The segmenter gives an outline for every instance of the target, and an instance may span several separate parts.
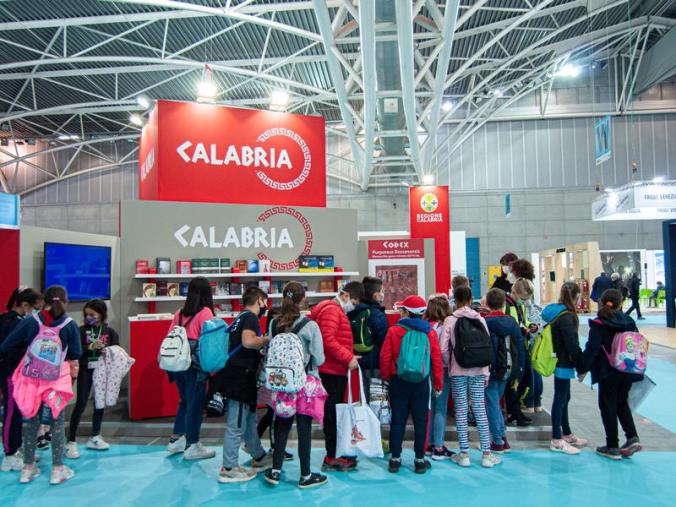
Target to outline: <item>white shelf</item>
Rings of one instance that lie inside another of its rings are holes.
[[[167,279],[171,280],[178,279],[191,279],[199,276],[216,279],[221,278],[225,279],[230,278],[293,278],[318,277],[322,278],[333,277],[355,277],[359,276],[359,272],[269,272],[267,273],[202,273],[180,274],[175,273],[171,274],[135,274],[134,279]]]
[[[187,299],[183,296],[159,296],[150,298],[142,297],[137,297],[134,301],[138,303],[157,302],[177,302]],[[339,294],[336,292],[306,292],[306,296],[309,298],[326,297],[334,297]],[[228,295],[224,296],[213,296],[213,301],[234,300],[241,299],[242,295]],[[282,299],[282,294],[278,293],[268,294],[269,299]]]

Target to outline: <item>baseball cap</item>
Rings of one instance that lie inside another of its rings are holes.
[[[414,314],[420,314],[424,313],[427,308],[427,304],[424,299],[419,296],[415,295],[410,295],[412,296],[407,296],[403,301],[395,302],[394,307],[398,309],[403,308]]]

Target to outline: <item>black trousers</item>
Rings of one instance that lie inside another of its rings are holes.
[[[413,383],[402,380],[395,376],[390,381],[389,389],[392,417],[390,428],[390,447],[393,459],[401,457],[403,439],[405,434],[407,418],[411,415],[414,427],[414,449],[416,459],[423,459],[425,452],[425,442],[427,434],[427,425],[429,414],[430,383],[427,379],[419,383]]]
[[[638,319],[642,317],[639,301],[639,297],[637,296],[631,298],[632,304],[630,308],[625,312],[626,315],[630,315],[633,310],[636,310]]]
[[[87,405],[93,384],[93,375],[94,369],[87,368],[86,365],[81,364],[77,379],[77,400],[70,419],[68,441],[72,442],[76,440],[77,432],[82,415]],[[93,417],[92,436],[100,435],[104,409],[98,409],[94,408]]]
[[[298,435],[298,450],[301,472],[301,477],[306,477],[311,474],[310,461],[311,456],[312,418],[309,416],[296,414],[295,418]],[[288,418],[276,417],[274,421],[274,434],[273,469],[281,471],[285,456],[286,446],[289,434],[293,425],[294,417]]]
[[[638,436],[632,414],[628,402],[628,397],[632,384],[632,379],[622,375],[623,374],[611,372],[609,377],[599,382],[599,388],[598,401],[602,419],[606,435],[606,445],[610,448],[619,448],[618,429],[617,422],[619,421],[627,439],[633,438]]]
[[[347,384],[347,379],[346,375],[337,375],[320,373],[320,377],[323,385],[328,395],[325,405],[324,422],[324,433],[326,453],[328,458],[336,458],[337,435],[336,404],[343,403]]]
[[[4,451],[6,456],[12,456],[21,448],[22,442],[22,415],[17,406],[13,396],[13,388],[11,376],[6,376],[4,372],[0,372],[0,390],[2,393],[2,422],[3,424],[2,431]]]

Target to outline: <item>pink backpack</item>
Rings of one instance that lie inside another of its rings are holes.
[[[321,425],[323,425],[324,411],[324,407],[328,394],[322,384],[320,379],[311,375],[307,375],[307,380],[305,386],[297,395],[297,412],[300,414],[310,416]]]
[[[614,335],[610,353],[605,348],[603,349],[611,366],[622,373],[644,375],[647,365],[647,355],[649,347],[649,343],[645,336],[637,332],[621,332]]]
[[[21,368],[21,372],[24,376],[37,379],[51,381],[57,380],[60,376],[61,366],[65,358],[66,352],[62,350],[62,343],[59,334],[61,330],[73,320],[67,317],[64,322],[58,326],[52,327],[44,325],[40,319],[36,317],[39,327],[38,332],[28,348],[24,357]]]

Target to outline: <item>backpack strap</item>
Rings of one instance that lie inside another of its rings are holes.
[[[301,330],[309,323],[309,319],[307,317],[303,317],[303,318],[297,325],[292,328],[291,333],[298,335]]]
[[[182,320],[184,316],[181,311],[181,313],[179,315],[179,320],[178,325],[184,328],[186,328],[192,321],[195,318],[196,314],[190,317],[187,322],[183,323],[182,324]]]

